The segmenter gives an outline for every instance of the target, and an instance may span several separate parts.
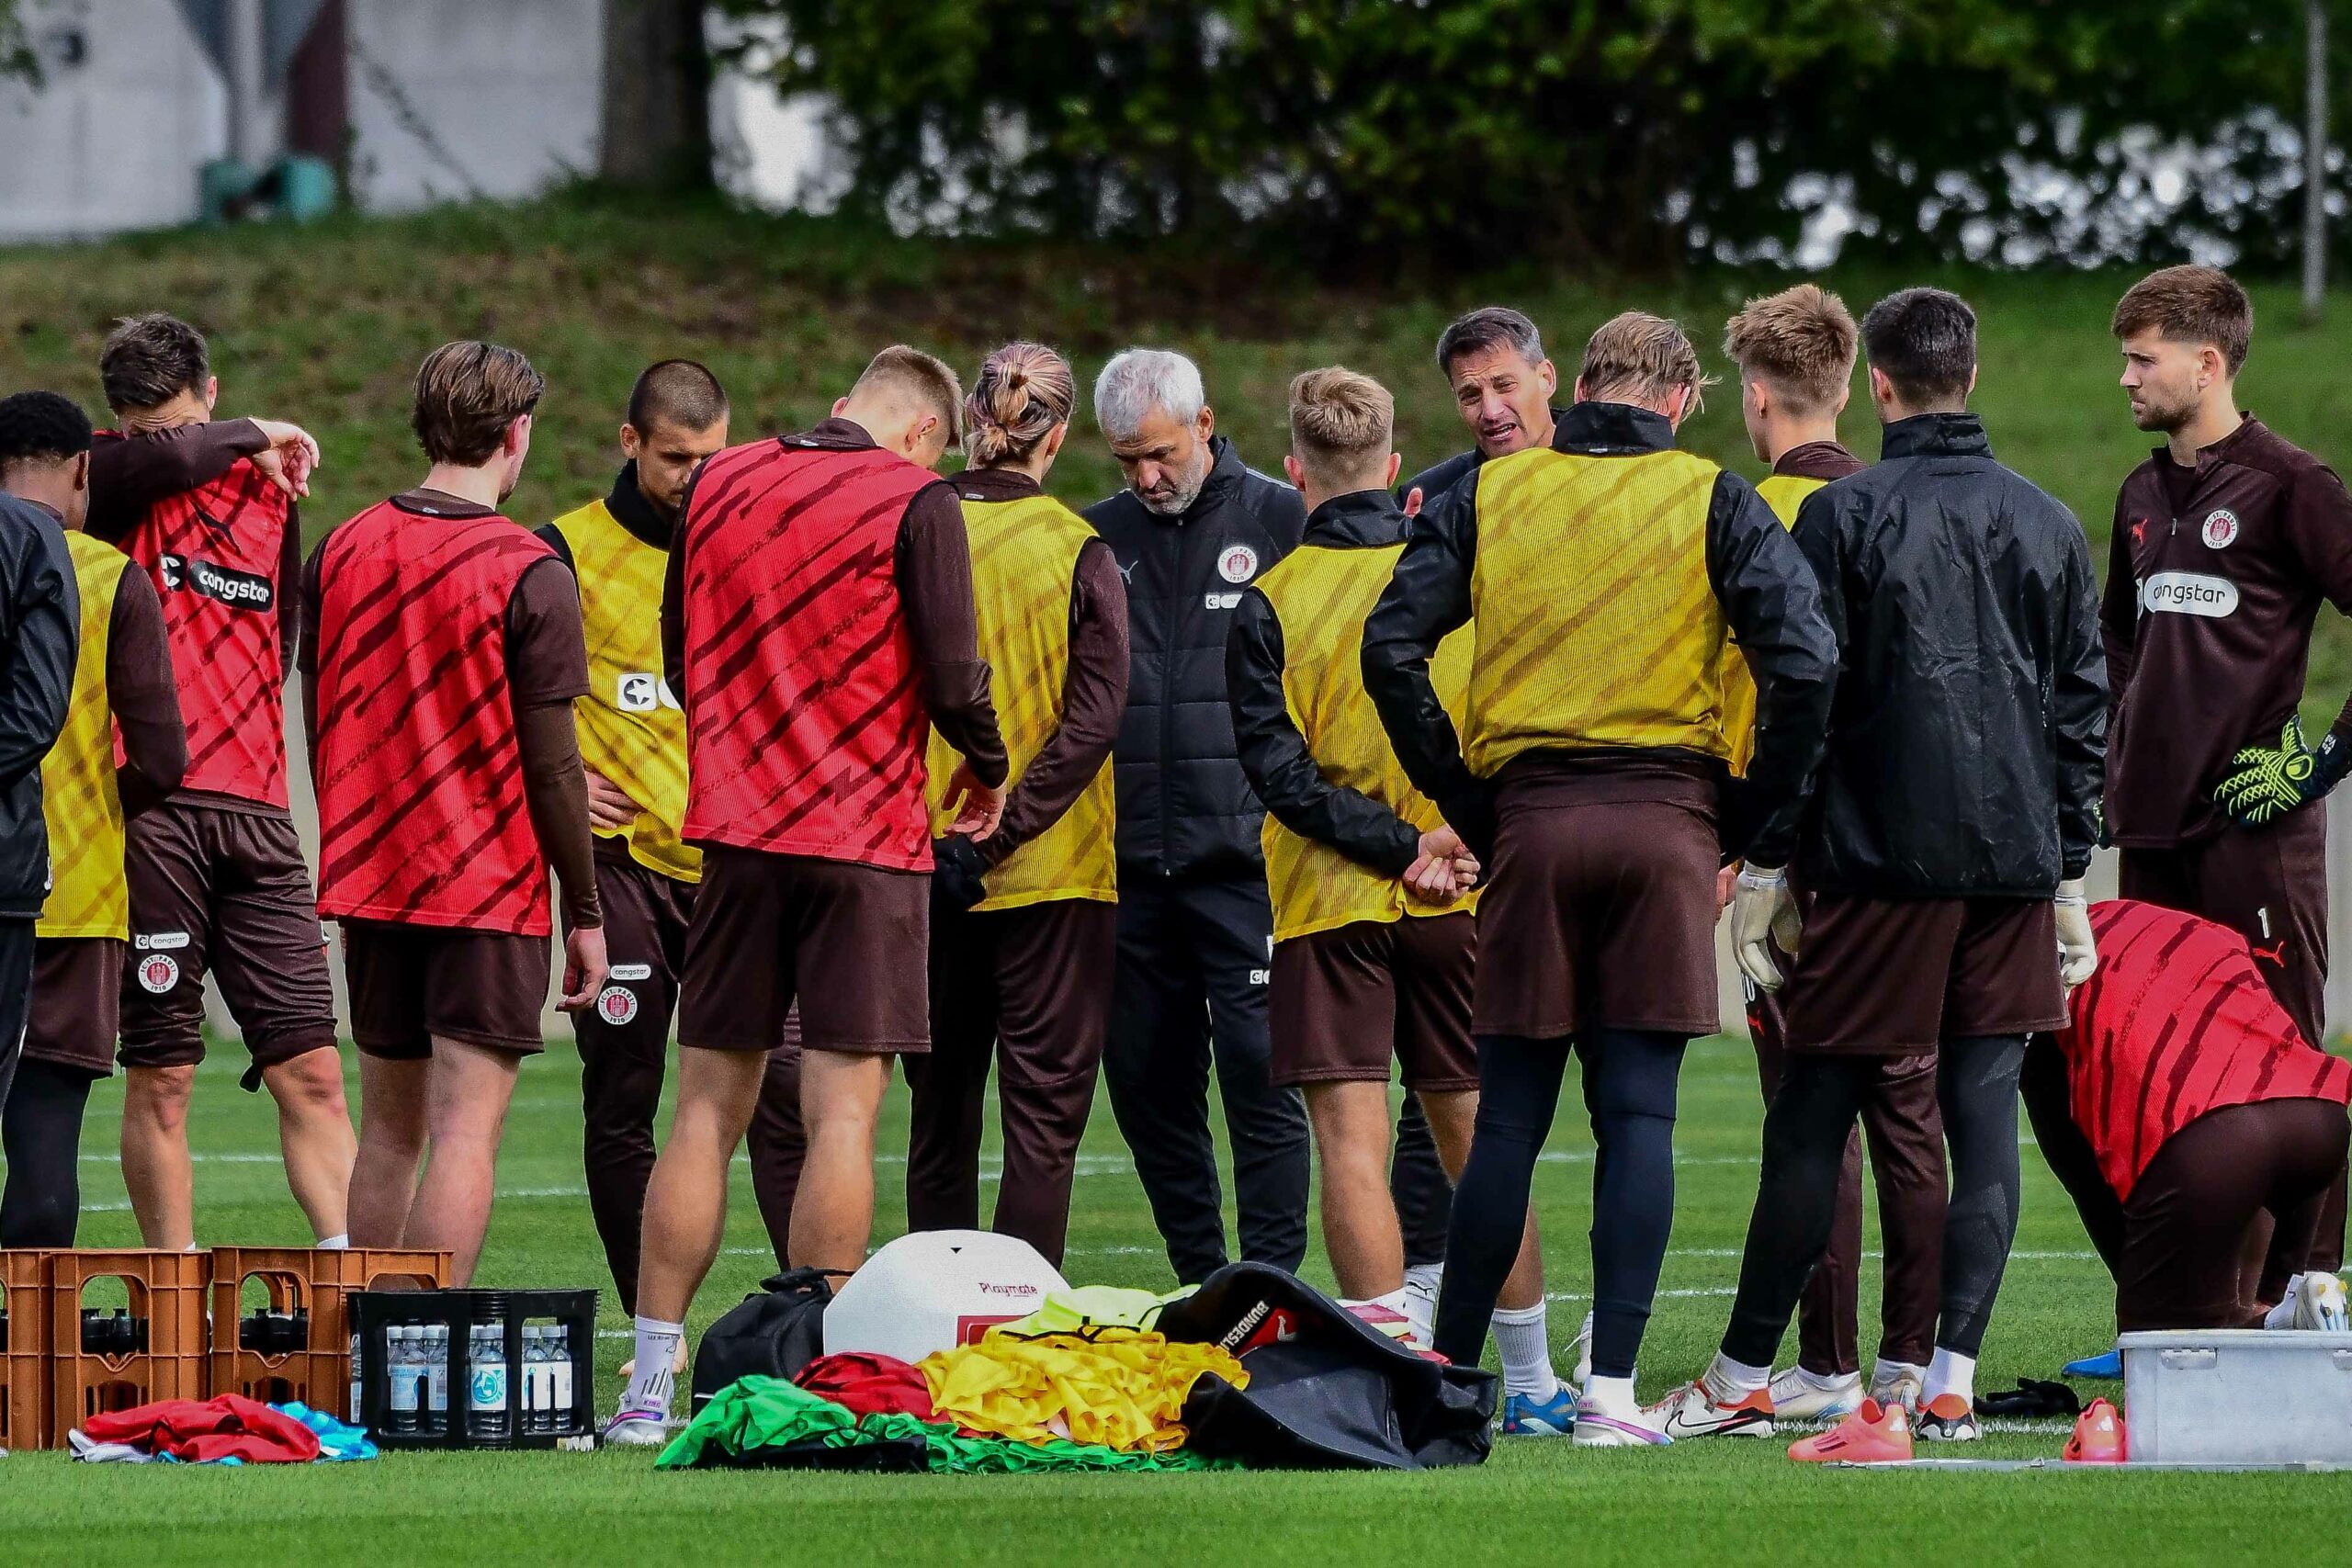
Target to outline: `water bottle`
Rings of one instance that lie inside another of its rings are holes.
[[[447,1435],[448,1420],[448,1328],[445,1325],[435,1325],[424,1329],[426,1401],[423,1430],[435,1436]]]
[[[362,1351],[361,1336],[355,1327],[350,1335],[349,1389],[349,1402],[346,1407],[346,1419],[354,1426],[362,1421],[363,1401]]]
[[[535,1407],[539,1414],[535,1428],[543,1435],[551,1435],[557,1430],[559,1411],[554,1396],[555,1328],[541,1325],[530,1331],[535,1337],[535,1359],[537,1362]]]
[[[401,1326],[390,1331],[388,1364],[390,1393],[387,1429],[391,1434],[413,1435],[418,1430],[420,1398],[424,1370],[421,1351],[420,1329]]]
[[[560,1434],[571,1432],[574,1392],[573,1377],[574,1370],[566,1325],[559,1325],[548,1331],[553,1335],[548,1364],[552,1429]]]
[[[503,1438],[510,1436],[511,1428],[507,1407],[509,1370],[505,1352],[503,1323],[494,1321],[481,1326],[471,1370],[469,1397],[470,1431],[477,1437]]]
[[[539,1331],[537,1326],[526,1325],[521,1331],[523,1345],[519,1375],[521,1389],[516,1429],[518,1435],[537,1435],[540,1429],[541,1419],[540,1383],[544,1370],[543,1353],[539,1342]]]

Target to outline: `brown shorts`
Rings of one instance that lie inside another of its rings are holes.
[[[1713,932],[1718,914],[1714,887],[1720,856],[1715,827],[1706,813],[1683,804],[1650,801],[1535,806],[1517,799],[1508,787],[1501,795],[1493,877],[1479,908],[1480,947],[1473,1024],[1476,1032],[1553,1039],[1597,1027],[1689,1034],[1712,1034],[1721,1028]]]
[[[1363,921],[1279,942],[1274,948],[1270,1000],[1272,1082],[1283,1087],[1341,1080],[1389,1081],[1394,1059],[1408,1089],[1437,1092],[1475,1090],[1478,1082],[1471,1015],[1478,917],[1465,913]]]
[[[542,1018],[552,976],[548,937],[346,919],[340,921],[355,1043],[362,1053],[385,1059],[417,1060],[431,1057],[433,1036],[528,1055],[544,1050]]]
[[[309,872],[289,817],[178,797],[138,815],[127,826],[125,872],[130,908],[131,954],[120,984],[120,1057],[126,1068],[191,1066],[204,1058],[202,980],[209,968],[257,1070],[336,1043],[331,980]]]
[[[2036,1032],[2064,1027],[2068,1017],[2060,980],[2053,904],[2047,898],[1894,900],[1824,894],[1811,899],[1798,957],[1783,999],[1789,1051],[1906,1055],[1931,1052],[1947,1040]]]
[[[113,1071],[127,942],[111,937],[36,938],[30,1009],[23,1047],[24,1058],[106,1077]]]
[[[915,1054],[930,1049],[928,976],[930,876],[845,862],[713,846],[707,853],[684,952],[679,1036],[684,1044],[718,1050],[768,1051],[782,1043],[786,1018],[797,999],[803,1049],[865,1054]]]

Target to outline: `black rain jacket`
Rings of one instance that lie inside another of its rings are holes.
[[[0,493],[0,919],[37,919],[49,892],[51,871],[40,768],[65,723],[78,654],[80,609],[75,578],[61,521],[43,506]]]

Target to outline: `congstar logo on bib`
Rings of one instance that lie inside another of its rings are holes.
[[[624,672],[617,676],[615,703],[616,711],[627,713],[647,713],[661,708],[678,709],[680,705],[670,690],[665,680],[650,672]]]
[[[2180,614],[2207,618],[2223,618],[2234,614],[2240,597],[2235,584],[2225,578],[2199,573],[2169,571],[2154,574],[2142,583],[2141,603],[2143,612]]]
[[[164,554],[158,558],[159,574],[164,590],[192,592],[234,607],[267,612],[274,604],[274,589],[266,577],[217,565],[200,558]]]

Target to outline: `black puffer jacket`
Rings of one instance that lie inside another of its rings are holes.
[[[39,505],[0,493],[0,919],[28,919],[39,916],[49,890],[51,870],[40,768],[65,723],[77,659],[80,618],[77,585],[62,528],[55,514]]]
[[[1917,415],[1887,427],[1881,462],[1808,496],[1799,513],[1794,536],[1821,580],[1823,606],[1838,641],[1839,660],[1826,751],[1806,813],[1797,864],[1809,889],[1888,897],[2050,895],[2060,879],[2083,874],[2097,841],[2105,747],[2106,687],[2094,572],[2083,528],[2062,504],[1994,459],[1981,421],[1968,413]]]
[[[1263,865],[1261,835],[1263,812],[1241,769],[1227,697],[1224,655],[1233,611],[1249,583],[1297,545],[1305,525],[1305,506],[1296,490],[1247,468],[1226,437],[1216,437],[1211,474],[1192,506],[1179,516],[1159,517],[1126,491],[1089,507],[1082,515],[1111,546],[1128,592],[1131,670],[1127,705],[1114,752],[1117,854],[1122,869],[1171,876],[1252,873]]]

